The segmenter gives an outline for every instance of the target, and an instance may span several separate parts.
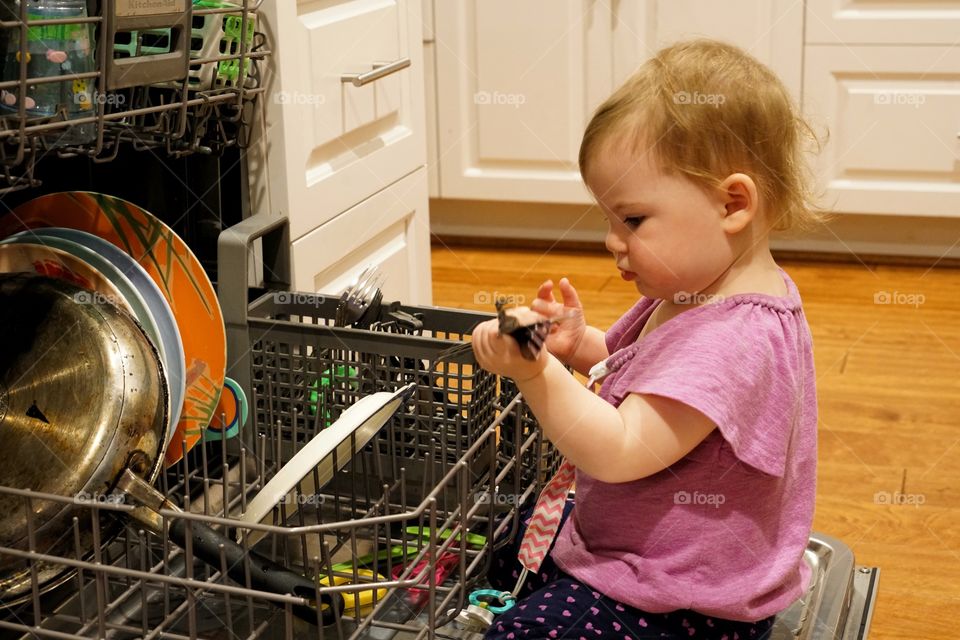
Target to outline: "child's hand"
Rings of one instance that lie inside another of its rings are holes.
[[[487,371],[510,378],[517,382],[522,382],[533,378],[540,374],[547,365],[549,354],[544,350],[540,350],[536,358],[531,360],[524,357],[516,340],[512,336],[499,334],[499,320],[493,319],[482,323],[475,328],[472,335],[473,350],[479,364]],[[507,313],[515,317],[523,324],[533,324],[545,318],[525,307],[509,309]]]
[[[547,349],[563,363],[569,364],[575,355],[586,331],[586,324],[581,303],[575,289],[567,278],[561,278],[559,285],[562,302],[556,300],[553,293],[554,285],[550,279],[541,284],[536,298],[531,305],[532,309],[549,319],[564,316],[573,316],[553,325],[546,341]]]

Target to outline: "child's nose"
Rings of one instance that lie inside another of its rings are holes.
[[[613,229],[608,229],[605,238],[605,245],[608,251],[615,254],[622,254],[626,252],[626,243],[622,237]]]

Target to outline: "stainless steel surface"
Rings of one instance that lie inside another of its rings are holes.
[[[807,594],[778,616],[771,640],[824,640],[828,639],[851,640],[861,640],[867,637],[869,623],[860,631],[864,618],[872,612],[873,600],[876,594],[875,581],[868,586],[863,579],[863,568],[857,568],[852,550],[840,540],[821,533],[814,533],[811,537],[804,558],[812,570],[812,579]],[[865,569],[873,576],[876,569]]]
[[[341,77],[341,83],[350,83],[357,87],[360,87],[404,69],[410,66],[411,62],[409,58],[402,58],[392,62],[382,62],[374,63],[373,70],[361,73],[353,73],[343,74]]]
[[[0,425],[4,463],[0,468],[0,485],[71,497],[73,504],[38,498],[29,502],[29,519],[20,498],[0,494],[0,546],[18,549],[33,549],[52,556],[65,551],[73,541],[64,536],[73,517],[84,512],[82,504],[103,500],[118,475],[135,458],[139,472],[152,480],[159,470],[168,409],[167,391],[156,352],[133,318],[110,303],[77,299],[82,290],[66,283],[32,275],[0,275],[0,378],[6,407]],[[31,573],[22,558],[0,554],[0,598],[7,606],[31,589]],[[55,563],[40,563],[37,579],[42,584],[65,570]],[[82,546],[93,547],[90,517],[80,519],[78,532]]]

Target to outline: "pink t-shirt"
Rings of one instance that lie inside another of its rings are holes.
[[[606,333],[609,374],[599,393],[616,407],[631,393],[652,394],[672,398],[699,410],[717,424],[717,428],[687,456],[653,476],[617,484],[603,483],[578,470],[576,478],[576,506],[557,538],[552,557],[561,569],[611,598],[655,614],[684,608],[725,619],[755,621],[782,611],[805,592],[811,570],[802,558],[811,531],[815,496],[817,406],[811,336],[794,282],[783,272],[788,295],[741,294],[683,312],[636,341],[641,329],[660,300],[643,298]]]

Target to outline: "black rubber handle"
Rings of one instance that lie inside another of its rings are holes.
[[[312,600],[317,596],[315,582],[255,552],[246,553],[242,547],[232,539],[195,520],[191,524],[191,538],[194,555],[209,565],[219,570],[221,566],[221,545],[223,549],[229,578],[242,585],[246,585],[245,557],[249,558],[250,588],[280,594],[288,594]],[[332,624],[336,619],[333,607],[337,607],[339,614],[344,612],[344,598],[338,594],[320,594],[321,610],[320,620],[324,626]],[[169,526],[170,539],[181,548],[186,548],[186,520],[177,517]],[[292,614],[316,626],[318,619],[317,610],[312,606],[292,605]],[[281,609],[286,605],[278,601],[271,601]]]

